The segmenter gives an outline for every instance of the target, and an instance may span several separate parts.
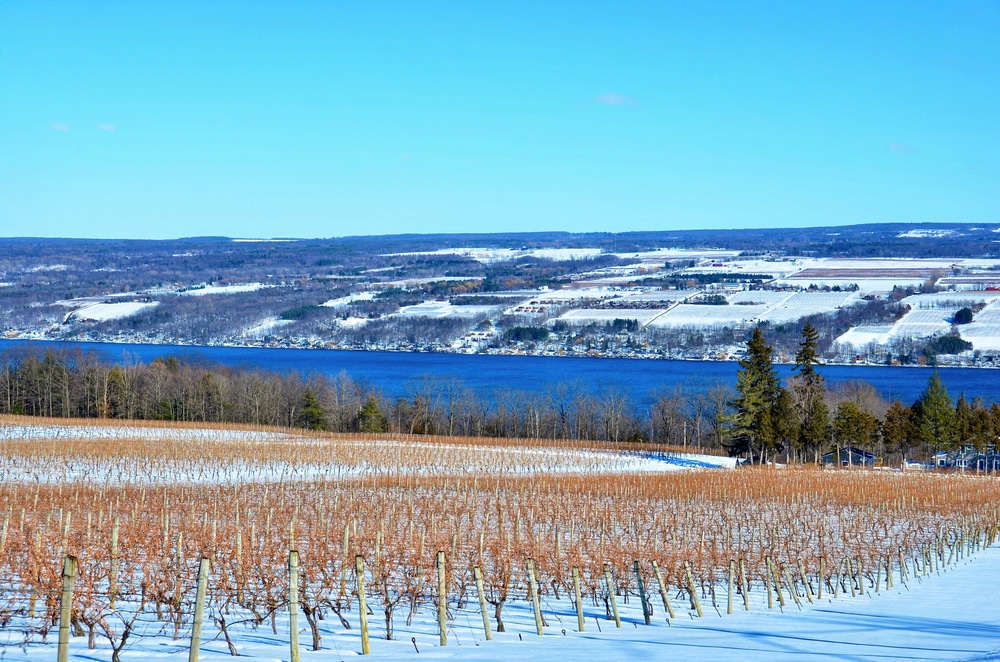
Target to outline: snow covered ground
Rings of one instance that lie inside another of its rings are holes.
[[[596,248],[561,248],[539,249],[526,249],[522,250],[502,248],[448,248],[430,251],[390,254],[403,256],[416,255],[456,255],[470,258],[482,263],[491,263],[512,260],[523,257],[531,257],[561,261],[592,258],[601,254],[603,250]]]
[[[404,307],[395,315],[399,317],[423,317],[437,319],[449,317],[472,318],[484,317],[498,311],[503,306],[453,305],[447,301],[426,301],[419,304]]]
[[[369,301],[375,299],[376,292],[360,292],[335,299],[331,299],[319,305],[323,307],[341,307],[357,301]]]
[[[963,291],[916,295],[903,299],[903,303],[911,306],[911,310],[893,325],[854,327],[838,337],[835,342],[860,348],[872,342],[885,345],[895,338],[924,338],[936,335],[945,335],[952,330],[952,318],[959,308],[979,303],[990,302],[973,317],[973,322],[956,327],[960,336],[973,344],[973,350],[1000,350],[1000,292],[984,292]]]
[[[263,283],[248,283],[246,284],[219,286],[211,285],[198,286],[187,289],[176,291],[176,294],[190,296],[201,296],[221,294],[232,294],[250,292],[271,286]]]
[[[243,337],[261,339],[273,333],[282,326],[286,326],[294,322],[291,320],[285,320],[272,316],[263,319],[253,326],[245,329],[242,333]]]
[[[117,303],[96,303],[84,306],[67,315],[67,320],[73,318],[100,322],[132,316],[140,312],[157,306],[160,302],[119,302]]]
[[[490,444],[455,444],[440,440],[412,441],[384,438],[366,440],[258,430],[112,425],[14,424],[0,425],[0,480],[57,481],[68,477],[104,483],[208,483],[231,484],[293,479],[334,478],[341,479],[382,472],[428,475],[450,475],[455,472],[483,476],[508,475],[623,473],[659,473],[693,469],[733,469],[736,465],[734,458],[709,455],[615,451],[546,444],[509,446]],[[44,464],[3,452],[3,442],[64,443],[56,449],[57,460]],[[130,458],[116,454],[117,445],[128,445],[136,440],[147,442],[143,449],[151,458],[138,472]],[[245,449],[254,446],[268,449],[267,456],[249,460]],[[96,442],[104,442],[94,453],[70,443],[83,441],[85,447]],[[187,451],[197,449],[194,461]]]
[[[616,319],[631,320],[636,320],[641,326],[645,326],[664,313],[664,309],[638,309],[613,308],[609,309],[582,309],[572,310],[560,316],[559,320],[572,324],[585,324],[593,322],[601,324],[611,322]]]
[[[714,305],[680,304],[652,320],[649,325],[653,327],[690,327],[737,326],[752,325],[757,318],[768,311],[771,306],[763,305]]]
[[[974,349],[983,350],[1000,350],[1000,301],[993,301],[974,316],[973,322],[959,327],[962,338],[973,343]]]

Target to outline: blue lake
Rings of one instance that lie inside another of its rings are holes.
[[[629,393],[637,404],[648,404],[656,391],[670,391],[679,386],[693,390],[706,389],[721,381],[733,385],[738,367],[735,362],[703,362],[590,358],[575,358],[317,350],[57,342],[37,342],[1,340],[0,351],[29,345],[95,352],[109,360],[147,362],[170,355],[195,358],[232,367],[250,367],[282,373],[298,372],[303,375],[318,373],[332,377],[343,371],[356,380],[375,386],[392,398],[409,395],[415,382],[428,375],[440,378],[453,378],[486,397],[498,390],[544,391],[560,382],[578,382],[596,394],[608,388]],[[930,368],[870,366],[826,366],[819,368],[829,386],[861,379],[873,385],[888,400],[898,399],[910,405],[923,391],[932,372]],[[1000,373],[991,369],[943,368],[939,372],[951,396],[981,397],[988,402],[1000,401]],[[792,373],[792,365],[778,367],[783,377]]]

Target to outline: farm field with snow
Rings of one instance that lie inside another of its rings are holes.
[[[371,657],[382,659],[666,658],[691,660],[916,659],[998,659],[1000,633],[991,578],[1000,568],[997,539],[1000,484],[990,476],[778,468],[735,468],[732,459],[649,445],[328,434],[276,429],[42,420],[11,417],[0,420],[0,660],[56,659],[64,555],[77,558],[68,632],[70,660],[187,659],[197,604],[204,604],[200,659],[290,660],[290,638],[299,638],[302,660],[343,659],[362,653],[361,616],[366,615]],[[205,567],[204,602],[198,598],[198,568]]]

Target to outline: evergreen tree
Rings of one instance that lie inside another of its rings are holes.
[[[359,411],[358,418],[358,427],[361,432],[374,433],[380,433],[388,431],[388,422],[379,405],[374,395],[369,395],[366,401]]]
[[[965,443],[969,441],[972,436],[973,418],[972,409],[966,399],[964,393],[961,393],[955,405],[956,428],[956,432],[959,443]]]
[[[726,447],[731,455],[745,455],[752,462],[764,463],[772,456],[781,450],[785,421],[781,420],[783,415],[787,417],[791,413],[787,410],[788,398],[782,396],[782,389],[772,361],[772,347],[766,344],[762,331],[757,326],[747,344],[747,356],[739,361],[736,386],[737,396],[732,404],[736,412],[732,417]]]
[[[918,432],[915,422],[915,416],[913,411],[898,400],[894,400],[886,412],[882,425],[882,437],[887,449],[900,453],[904,469],[906,463],[908,452],[919,440]]]
[[[972,442],[979,451],[987,451],[997,438],[997,434],[989,410],[985,405],[982,399],[978,397],[973,399],[970,429],[970,438]]]
[[[819,332],[811,323],[807,323],[803,328],[802,333],[803,339],[795,356],[795,365],[798,370],[798,374],[807,381],[811,381],[817,378],[822,379],[815,371],[814,367],[818,362],[818,344]]]
[[[795,446],[803,454],[812,449],[814,456],[814,460],[818,461],[819,455],[829,436],[830,423],[828,409],[824,399],[825,385],[823,377],[814,369],[818,361],[818,344],[819,332],[811,323],[807,323],[802,331],[803,338],[795,357],[795,365],[799,375],[792,386],[795,393],[794,401],[800,423]]]
[[[820,396],[812,399],[811,403],[799,427],[799,445],[803,452],[813,451],[815,461],[819,462],[819,455],[826,445],[830,437],[830,431],[829,410],[821,394]]]
[[[303,394],[301,407],[299,416],[300,426],[312,430],[321,430],[326,429],[327,425],[326,414],[319,402],[315,391],[311,388],[306,388]]]
[[[958,442],[957,417],[946,388],[942,383],[936,369],[928,381],[928,386],[918,400],[916,408],[919,414],[918,428],[921,440],[930,447],[937,449],[941,448],[948,449],[954,448]]]

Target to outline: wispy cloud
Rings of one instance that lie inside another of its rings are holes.
[[[117,125],[110,123],[102,123],[97,125],[97,127],[100,131],[112,133],[117,130]]]
[[[638,106],[637,102],[633,99],[625,95],[615,92],[606,92],[595,97],[594,101],[599,104],[613,106]]]
[[[901,143],[894,143],[896,142],[888,144],[888,149],[890,152],[899,154],[906,153],[911,153],[916,151],[915,149]]]
[[[65,132],[69,131],[69,125],[61,122],[57,122],[50,125],[50,128],[56,131]]]

